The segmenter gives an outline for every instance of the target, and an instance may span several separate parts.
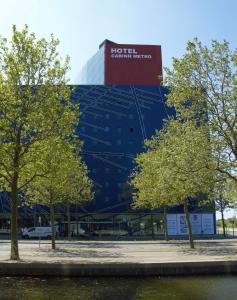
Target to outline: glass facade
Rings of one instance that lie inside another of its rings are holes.
[[[127,85],[123,86],[117,85],[110,86],[104,85],[80,85],[75,87],[75,91],[71,100],[80,104],[81,117],[77,129],[77,134],[84,143],[82,155],[89,169],[89,174],[94,183],[95,198],[78,210],[73,206],[71,212],[73,222],[77,220],[76,210],[85,236],[101,236],[105,235],[124,236],[157,236],[163,234],[163,211],[135,211],[131,205],[131,190],[128,186],[128,179],[134,166],[134,159],[138,153],[144,151],[144,139],[149,138],[158,130],[162,128],[164,119],[173,114],[173,110],[166,106],[166,100],[167,88],[156,86],[137,86]],[[211,218],[210,214],[214,215],[214,208],[201,207],[194,203],[190,204],[190,212],[194,214],[193,221],[197,234],[201,233],[200,229],[203,223],[207,233],[214,222]],[[43,222],[47,223],[49,212],[48,207],[37,206],[32,209],[28,207],[19,209],[20,224],[25,227],[37,225],[38,216],[42,216]],[[183,218],[183,207],[169,208],[169,218],[170,228],[174,235],[185,232],[186,228]],[[10,202],[7,194],[3,192],[0,196],[0,227],[8,229],[9,225]],[[62,226],[62,236],[64,233],[64,226],[66,219],[66,207],[56,207],[57,220]],[[199,215],[209,213],[206,219]]]
[[[82,69],[79,75],[78,82],[79,84],[92,85],[103,85],[104,83],[105,63],[105,49],[103,45],[99,50],[86,64]]]
[[[75,91],[71,97],[72,101],[80,104],[81,117],[77,127],[77,134],[83,142],[83,149],[82,156],[89,169],[89,175],[94,183],[95,198],[79,209],[72,207],[71,213],[73,225],[73,234],[87,236],[158,236],[164,233],[163,212],[158,210],[152,212],[148,211],[136,211],[131,207],[132,193],[128,183],[130,175],[134,167],[134,158],[140,153],[144,151],[144,140],[149,138],[163,127],[163,120],[174,114],[173,110],[166,106],[166,96],[168,88],[161,86],[162,74],[162,68],[161,45],[140,45],[118,44],[106,39],[95,54],[81,70],[78,80],[79,85],[75,86]],[[198,235],[202,232],[210,232],[215,221],[214,208],[200,207],[190,200],[190,209],[194,230]],[[25,207],[19,209],[19,223],[21,227],[37,226],[38,216],[42,216],[42,225],[47,225],[49,217],[49,208],[37,205],[33,208]],[[169,208],[169,215],[168,219],[170,230],[173,234],[186,233],[187,228],[182,205],[178,207]],[[0,229],[9,230],[10,204],[8,193],[0,193]],[[66,208],[58,206],[55,212],[60,228],[61,235],[66,234]]]

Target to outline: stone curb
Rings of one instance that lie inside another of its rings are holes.
[[[83,264],[51,263],[39,263],[35,262],[31,263],[23,262],[9,262],[0,262],[0,276],[94,276],[98,277],[107,276],[157,276],[200,275],[227,274],[232,274],[237,273],[237,261],[222,261],[188,262],[153,263],[109,263],[93,264],[89,263]]]

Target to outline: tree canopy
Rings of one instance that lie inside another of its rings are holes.
[[[92,182],[88,176],[88,171],[85,164],[78,155],[78,148],[75,152],[75,145],[65,140],[59,140],[51,138],[47,141],[49,151],[45,152],[44,162],[41,166],[41,172],[48,175],[44,176],[38,177],[28,185],[25,191],[29,204],[38,204],[50,206],[50,218],[52,229],[52,248],[55,249],[55,225],[54,209],[56,204],[64,205],[69,209],[71,204],[75,204],[80,205],[92,199],[94,195],[92,188],[93,187]],[[68,215],[69,221],[70,224],[70,214],[69,217]]]
[[[18,193],[37,177],[44,176],[39,170],[43,170],[40,166],[43,162],[42,158],[47,150],[47,140],[52,137],[59,139],[64,139],[74,134],[74,130],[75,126],[78,122],[79,113],[77,105],[70,102],[71,89],[67,85],[67,79],[66,75],[69,68],[69,61],[68,56],[63,62],[60,58],[57,49],[59,42],[52,34],[50,41],[43,39],[37,39],[34,33],[30,33],[26,25],[22,31],[18,31],[14,25],[13,27],[12,39],[9,41],[1,36],[0,41],[0,185],[2,189],[10,192],[11,196],[11,259],[19,259],[17,235],[17,213]]]
[[[208,193],[212,188],[213,180],[212,165],[212,161],[208,137],[208,133],[206,127],[200,127],[193,121],[181,122],[174,120],[170,120],[161,131],[156,133],[152,138],[145,143],[148,148],[148,151],[138,156],[136,162],[138,167],[133,176],[132,183],[136,189],[134,196],[135,206],[142,206],[155,208],[164,206],[165,205],[169,206],[184,205],[187,221],[189,224],[188,206],[190,197],[195,198],[201,193]],[[190,244],[193,248],[192,236],[190,236]],[[190,225],[189,227],[189,233],[192,234]]]
[[[209,48],[201,43],[197,38],[187,44],[186,53],[179,59],[173,58],[173,69],[166,69],[166,79],[165,83],[170,87],[170,92],[168,95],[168,104],[174,107],[177,113],[177,118],[184,120],[194,118],[209,125],[210,142],[212,146],[212,153],[216,160],[215,169],[219,172],[226,175],[237,183],[237,135],[236,135],[237,121],[237,49],[231,50],[228,41],[219,42],[214,40]]]

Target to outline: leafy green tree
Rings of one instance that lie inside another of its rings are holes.
[[[217,211],[220,211],[221,215],[222,227],[223,231],[223,235],[226,236],[225,223],[224,215],[224,211],[228,208],[230,208],[230,202],[228,200],[224,199],[223,195],[224,194],[220,193],[218,198],[216,199],[215,203],[215,207]]]
[[[164,236],[166,241],[168,241],[167,218],[167,206],[170,205],[169,199],[167,199],[167,194],[160,194],[161,191],[157,182],[157,170],[159,169],[158,165],[161,161],[156,161],[157,151],[149,151],[145,153],[139,154],[135,160],[136,167],[131,176],[131,186],[133,187],[134,191],[132,195],[133,197],[133,208],[143,208],[152,210],[154,209],[163,208],[164,212]]]
[[[88,178],[86,165],[75,155],[75,150],[74,145],[64,140],[51,139],[47,141],[49,143],[48,148],[51,148],[51,152],[47,151],[44,158],[41,172],[48,175],[44,177],[38,177],[28,185],[26,192],[29,204],[35,204],[48,205],[50,209],[50,221],[52,229],[52,249],[55,249],[56,245],[55,240],[55,205],[59,204],[67,206],[68,222],[69,226],[68,231],[70,235],[70,204],[74,203],[78,204],[89,200],[93,197],[92,186],[92,181]]]
[[[215,209],[221,213],[221,217],[223,232],[224,237],[226,234],[226,229],[224,215],[224,211],[227,209],[236,207],[237,196],[236,183],[228,177],[226,175],[220,174],[217,178],[214,190],[212,194],[212,197],[215,201]]]
[[[142,161],[137,160],[142,171],[139,175],[139,184],[136,183],[139,192],[135,199],[137,205],[148,204],[154,207],[162,205],[183,205],[187,222],[189,235],[190,247],[194,248],[193,236],[188,207],[190,197],[196,198],[199,193],[208,193],[212,187],[213,175],[210,169],[212,162],[207,132],[206,127],[198,127],[194,121],[190,121],[183,123],[174,120],[170,120],[163,129],[159,132],[150,140],[146,142],[148,149],[146,153],[142,154]],[[147,164],[148,167],[143,168]]]
[[[66,206],[67,211],[68,237],[69,241],[71,237],[71,223],[70,206],[75,205],[77,210],[79,205],[81,205],[88,201],[92,200],[94,196],[93,188],[93,184],[92,180],[88,176],[88,171],[87,167],[84,162],[83,162],[77,157],[73,157],[70,162],[67,161],[68,165],[68,169],[63,176],[64,178],[63,183],[63,187],[61,191],[60,197]],[[78,234],[78,217],[77,219],[77,236]]]
[[[29,33],[27,25],[19,32],[13,25],[13,32],[11,41],[9,42],[4,38],[0,38],[0,185],[2,189],[10,192],[11,198],[11,259],[15,260],[19,260],[18,241],[17,234],[18,230],[17,219],[18,196],[19,192],[35,179],[46,175],[38,171],[42,162],[41,158],[43,153],[47,152],[47,145],[46,140],[53,136],[57,136],[61,138],[72,134],[75,125],[78,121],[78,107],[70,102],[70,89],[67,85],[66,74],[69,68],[68,62],[68,58],[62,63],[57,52],[58,40],[52,36],[49,42],[44,39],[37,39],[34,33]]]
[[[212,146],[212,153],[216,160],[215,169],[220,173],[226,175],[237,184],[237,137],[236,133],[237,123],[237,103],[236,99],[237,89],[237,49],[231,50],[227,41],[219,42],[214,40],[209,48],[196,39],[191,42],[188,42],[185,55],[179,59],[173,58],[173,69],[166,69],[166,79],[165,83],[170,87],[170,92],[168,95],[168,104],[175,107],[177,114],[177,118],[184,120],[195,118],[201,123],[208,123],[209,126],[210,142]]]
[[[48,205],[50,210],[50,222],[52,229],[52,249],[55,249],[55,238],[56,234],[55,225],[55,204],[62,204],[62,199],[58,197],[63,187],[63,174],[67,171],[67,167],[66,162],[70,158],[72,149],[70,144],[65,141],[52,138],[44,142],[48,144],[47,145],[46,150],[43,157],[41,157],[42,164],[38,167],[40,167],[40,172],[48,175],[38,177],[33,181],[29,183],[25,190],[25,197],[29,205],[37,204],[44,205]],[[47,151],[50,149],[52,151]]]

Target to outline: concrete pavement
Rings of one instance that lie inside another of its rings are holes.
[[[0,244],[0,273],[11,275],[65,275],[65,272],[70,275],[111,275],[154,274],[158,275],[171,274],[208,274],[208,272],[214,273],[237,272],[237,241],[233,239],[225,240],[201,240],[195,241],[195,249],[191,250],[187,241],[172,241],[168,242],[162,241],[76,241],[68,242],[58,241],[56,250],[52,250],[50,241],[32,241],[19,241],[19,248],[21,261],[16,263],[9,260],[10,252],[10,245],[9,241],[2,241]]]
[[[19,249],[21,260],[29,262],[45,262],[76,263],[99,263],[122,262],[145,263],[172,262],[208,261],[227,260],[237,260],[237,240],[233,239],[223,240],[201,240],[195,241],[195,250],[190,249],[188,241],[172,241],[168,242],[162,241],[69,241],[58,241],[56,244],[56,250],[51,250],[51,242],[46,240],[36,241],[19,241]],[[9,259],[10,253],[10,241],[2,241],[0,244],[0,261],[5,261]]]

